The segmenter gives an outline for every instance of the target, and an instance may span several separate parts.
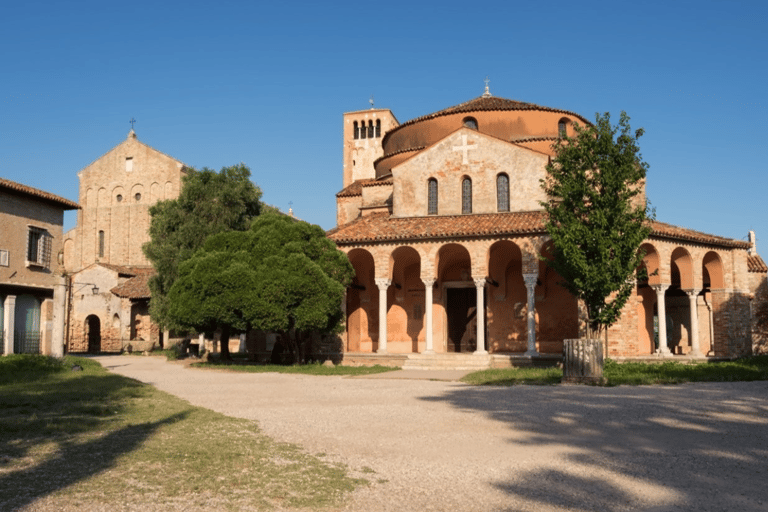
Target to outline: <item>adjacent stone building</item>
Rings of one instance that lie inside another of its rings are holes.
[[[456,106],[400,124],[390,110],[374,109],[344,114],[343,188],[337,195],[337,227],[328,234],[349,257],[357,274],[347,293],[344,349],[347,360],[373,354],[406,354],[408,366],[425,365],[439,354],[471,353],[480,365],[505,365],[517,360],[561,355],[563,340],[580,336],[584,318],[576,299],[558,284],[560,278],[543,261],[550,249],[541,202],[548,199],[539,185],[553,152],[552,145],[562,133],[572,134],[574,121],[584,125],[589,121],[573,112],[491,96],[488,87],[482,96]],[[651,235],[644,245],[649,281],[639,281],[618,322],[606,333],[610,358],[659,356],[734,357],[751,353],[750,303],[766,274],[765,265],[750,244],[653,221]]]
[[[5,354],[16,353],[39,353],[58,356],[63,354],[65,315],[65,281],[61,271],[63,239],[63,211],[80,208],[77,203],[41,190],[0,178],[0,352]]]
[[[76,227],[65,234],[64,241],[64,265],[70,277],[68,315],[67,348],[74,352],[120,351],[128,346],[142,348],[160,343],[160,334],[156,325],[151,324],[148,312],[149,290],[147,283],[153,271],[142,251],[143,244],[149,241],[149,207],[159,201],[178,197],[185,168],[183,163],[139,141],[132,129],[125,140],[78,173],[80,209]]]

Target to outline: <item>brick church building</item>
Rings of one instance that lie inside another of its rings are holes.
[[[562,133],[573,134],[573,123],[588,124],[588,120],[574,112],[491,96],[487,86],[483,96],[400,124],[390,110],[373,108],[343,115],[343,188],[337,195],[337,227],[328,233],[355,266],[356,278],[347,292],[344,359],[399,358],[415,368],[435,358],[464,358],[469,366],[504,366],[521,359],[552,357],[561,354],[564,339],[580,337],[584,325],[577,300],[558,284],[560,278],[540,260],[550,252],[541,202],[548,199],[539,185],[553,152],[552,145]],[[756,253],[753,233],[748,242],[720,237],[654,221],[651,234],[642,247],[646,252],[645,265],[652,275],[647,281],[639,281],[618,322],[607,331],[608,357],[735,357],[752,353],[751,312],[755,294],[765,293],[767,266]]]

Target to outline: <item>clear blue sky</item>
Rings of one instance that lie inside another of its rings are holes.
[[[660,221],[743,240],[750,228],[758,232],[758,248],[768,256],[768,213],[766,206],[768,147],[761,129],[767,126],[766,82],[768,3],[756,1],[542,2],[487,1],[483,2],[234,2],[230,1],[5,2],[0,21],[0,176],[77,200],[77,172],[124,139],[135,116],[138,139],[192,166],[216,168],[245,161],[266,201],[286,211],[291,201],[297,216],[328,229],[335,225],[335,193],[342,188],[342,112],[365,109],[373,93],[377,107],[390,108],[401,122],[472,99],[482,93],[486,75],[493,95],[574,111],[592,120],[596,112],[629,113],[633,127],[647,130],[640,142],[644,159],[649,163],[648,195]],[[65,228],[73,226],[74,216],[67,215]]]

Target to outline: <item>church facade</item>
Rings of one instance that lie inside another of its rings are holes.
[[[132,129],[126,139],[79,172],[79,209],[76,227],[64,234],[64,271],[69,275],[66,347],[70,352],[118,352],[129,347],[143,350],[160,344],[160,333],[157,325],[151,322],[148,307],[150,296],[148,281],[154,271],[142,251],[143,244],[149,241],[150,207],[159,201],[178,197],[185,168],[183,163],[139,141]]]
[[[365,355],[403,354],[410,360],[432,354],[467,353],[495,365],[507,365],[516,358],[554,357],[562,353],[563,340],[583,335],[584,313],[577,300],[558,284],[561,279],[543,261],[552,250],[545,229],[546,215],[539,203],[548,199],[539,185],[553,153],[552,145],[562,133],[573,134],[573,123],[588,124],[585,118],[572,112],[492,96],[487,89],[482,96],[456,106],[400,124],[389,109],[372,109],[344,114],[343,188],[337,195],[337,226],[327,234],[348,256],[355,270],[355,280],[347,291],[344,348],[346,360]],[[606,332],[609,358],[664,356],[735,357],[752,353],[751,313],[755,294],[765,285],[767,268],[755,251],[754,233],[746,243],[653,221],[651,234],[643,245],[649,280],[636,283],[636,290],[624,308],[620,320]]]

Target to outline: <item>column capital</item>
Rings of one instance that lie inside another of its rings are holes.
[[[432,287],[436,281],[437,280],[433,277],[421,277],[421,281],[422,281],[425,287]]]
[[[526,287],[533,288],[537,284],[538,278],[538,274],[523,274],[524,279]]]
[[[478,288],[482,288],[485,286],[486,282],[485,276],[481,278],[473,278],[474,283],[477,289]]]
[[[653,284],[649,286],[657,293],[656,294],[665,292],[670,286],[670,284]]]
[[[375,278],[375,283],[380,289],[382,288],[386,289],[387,288],[391,285],[391,279],[383,278]]]
[[[690,297],[696,297],[701,291],[701,289],[692,288],[690,289],[683,289],[684,292]]]

